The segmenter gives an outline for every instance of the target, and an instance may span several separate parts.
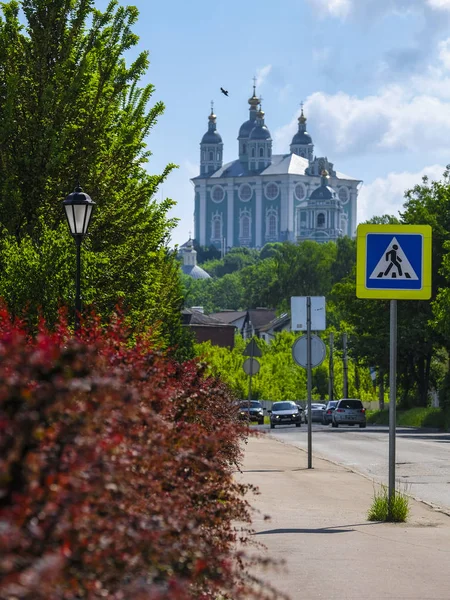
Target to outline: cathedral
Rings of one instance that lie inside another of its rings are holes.
[[[200,142],[200,174],[191,180],[195,186],[195,239],[200,246],[214,245],[222,250],[234,247],[262,248],[266,243],[272,242],[313,240],[320,242],[333,241],[342,236],[354,237],[356,228],[358,187],[361,181],[335,171],[332,163],[325,157],[314,157],[314,146],[311,136],[307,131],[303,106],[298,121],[298,130],[293,137],[287,154],[272,154],[272,138],[265,121],[265,116],[253,85],[253,94],[249,101],[249,118],[240,127],[238,137],[238,159],[223,165],[223,141],[217,129],[217,119],[212,106],[208,121],[208,129]]]

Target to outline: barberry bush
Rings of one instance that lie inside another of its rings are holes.
[[[153,600],[266,599],[282,597],[251,575],[254,565],[260,566],[251,543],[250,506],[246,497],[252,488],[237,482],[234,474],[241,460],[242,442],[248,433],[246,426],[237,422],[235,404],[227,388],[219,380],[206,377],[202,366],[193,361],[178,364],[156,351],[149,338],[133,339],[118,316],[107,328],[93,317],[77,337],[72,336],[63,317],[50,332],[42,322],[38,333],[31,336],[23,323],[11,319],[5,308],[0,310],[0,599],[51,600],[76,599]]]

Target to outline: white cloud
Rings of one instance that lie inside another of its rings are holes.
[[[320,13],[323,14],[322,10],[334,17],[345,18],[348,14],[351,9],[352,5],[351,0],[310,0],[317,8]]]
[[[410,86],[393,85],[383,89],[379,94],[360,98],[341,92],[331,95],[318,92],[309,97],[305,104],[305,114],[308,119],[308,130],[315,141],[320,140],[320,146],[327,149],[328,154],[334,156],[368,153],[379,151],[426,151],[430,146],[434,149],[447,148],[450,135],[450,103],[437,97],[425,94],[416,94]],[[276,152],[283,151],[289,144],[297,128],[296,115],[290,123],[277,130],[274,135]]]
[[[362,16],[369,14],[404,13],[420,10],[429,9],[442,11],[443,10],[450,11],[450,0],[308,0],[317,10],[319,16],[328,16],[344,19],[352,13]]]
[[[427,0],[427,3],[431,8],[441,10],[446,10],[450,11],[450,0]]]
[[[284,102],[289,98],[293,91],[293,85],[291,84],[287,84],[278,90],[278,99],[280,102]]]
[[[443,64],[444,67],[448,70],[450,70],[450,38],[447,38],[447,39],[440,42],[439,45],[439,58]]]
[[[433,165],[426,167],[417,173],[406,172],[398,173],[392,172],[385,178],[378,178],[361,188],[358,198],[358,213],[357,218],[358,222],[363,222],[374,216],[381,216],[386,214],[398,216],[399,212],[403,211],[403,205],[405,201],[404,195],[406,191],[421,183],[423,176],[427,176],[431,180],[441,180],[445,169],[442,165]]]
[[[272,69],[272,65],[270,64],[265,66],[258,69],[257,70],[256,75],[257,85],[258,87],[262,86],[270,73]]]

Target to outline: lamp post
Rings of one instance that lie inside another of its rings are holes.
[[[75,240],[77,256],[76,261],[76,284],[75,307],[75,331],[78,332],[80,328],[81,298],[80,288],[81,270],[81,243],[87,233],[92,214],[95,204],[87,193],[83,192],[82,188],[78,184],[74,192],[68,195],[66,199],[62,203],[65,211],[70,231]]]

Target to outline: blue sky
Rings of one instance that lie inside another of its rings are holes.
[[[364,181],[359,197],[358,220],[362,221],[374,215],[395,214],[402,208],[404,191],[419,183],[424,174],[440,180],[446,164],[450,162],[450,0],[284,0],[278,4],[264,0],[258,2],[187,0],[158,1],[134,0],[141,14],[134,31],[140,36],[138,50],[149,50],[151,65],[143,83],[151,82],[157,87],[152,100],[163,100],[167,109],[149,136],[147,145],[153,154],[148,165],[149,172],[158,173],[170,161],[180,166],[171,174],[157,196],[172,197],[178,203],[171,215],[181,220],[172,237],[172,244],[182,244],[193,230],[193,189],[189,179],[198,174],[199,142],[207,127],[210,102],[214,99],[217,128],[224,140],[224,162],[236,159],[238,127],[249,117],[247,99],[252,94],[252,77],[257,76],[257,94],[262,96],[266,122],[274,141],[274,153],[288,152],[290,141],[297,128],[297,117],[303,100],[308,130],[314,141],[316,155],[327,156],[337,170]],[[229,91],[228,99],[219,92],[221,85]],[[102,9],[107,2],[100,0],[96,5]]]

